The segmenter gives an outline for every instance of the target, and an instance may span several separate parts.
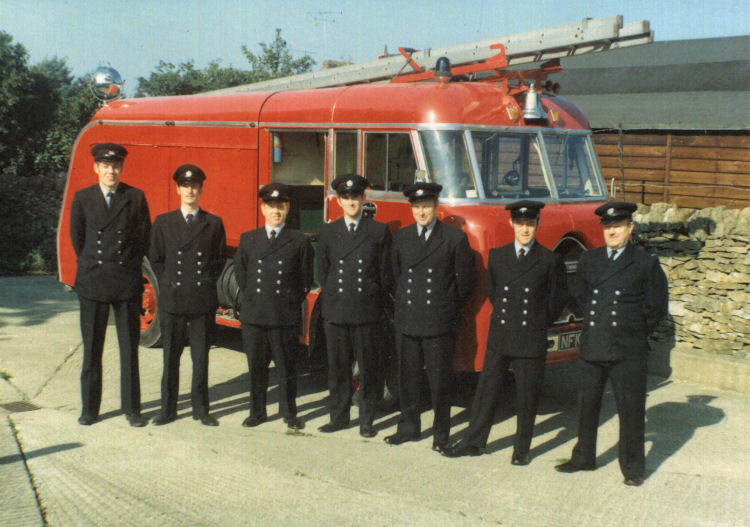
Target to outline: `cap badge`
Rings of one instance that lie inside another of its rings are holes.
[[[271,197],[275,197],[274,198],[279,196],[279,191],[277,190],[273,190],[270,195]]]
[[[418,196],[420,196],[424,194],[424,190],[423,189],[419,189],[414,193]]]
[[[190,178],[194,175],[193,174],[191,170],[187,170],[184,174],[184,175],[186,178]]]
[[[113,150],[109,150],[107,153],[107,156],[115,156],[116,154],[117,153]]]
[[[524,213],[528,210],[526,207],[521,207],[519,210],[519,212],[523,214]]]
[[[615,214],[615,210],[614,208],[610,208],[607,210],[607,214],[611,216]]]
[[[352,187],[353,185],[353,180],[347,180],[346,186],[348,187]]]

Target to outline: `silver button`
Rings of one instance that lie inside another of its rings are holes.
[[[616,311],[613,311],[611,312],[612,316],[616,316],[617,312],[616,314]]]
[[[432,282],[431,278],[427,278],[426,281],[427,283],[431,283]]]
[[[429,289],[427,289],[426,292],[427,294],[431,294],[431,290]]]
[[[182,251],[180,250],[178,250],[177,253],[178,255],[182,255]]]
[[[177,273],[177,275],[181,275],[182,273],[182,271],[178,270]]]
[[[203,253],[200,251],[198,251],[197,254],[197,256],[200,256],[198,257],[202,256]]]
[[[428,270],[428,273],[432,273],[432,269],[430,267]]]
[[[257,278],[257,282],[259,283],[263,280],[260,278],[261,277]]]
[[[528,293],[529,292],[529,288],[527,286],[525,289],[524,287],[524,291]]]
[[[621,293],[619,290],[616,290],[615,293],[615,295],[619,296]]]
[[[593,292],[593,294],[598,294],[598,289],[594,289]]]
[[[361,264],[363,263],[363,260],[362,259],[358,259],[358,263]]]
[[[340,292],[343,292],[343,288],[339,288],[338,291],[338,292],[342,293]]]
[[[278,272],[279,275],[283,274],[283,272],[284,271],[280,270]]]
[[[363,279],[362,281],[362,278],[358,278],[357,282],[358,281],[360,283],[362,283]]]
[[[200,266],[202,265],[202,261],[199,261],[198,260],[197,265]]]
[[[283,260],[280,260],[279,259],[278,264],[281,265],[283,264]]]
[[[613,321],[612,324],[613,328],[615,326],[617,326],[617,322],[615,321]]]
[[[595,322],[594,321],[590,321],[590,326],[594,326],[595,324]]]
[[[595,313],[594,309],[593,311],[592,309],[590,312],[590,315],[594,315]]]
[[[262,260],[258,259],[260,260],[257,260],[257,263],[260,264],[262,263]]]
[[[407,304],[411,304],[412,303],[410,299],[409,301],[408,299]]]
[[[503,303],[507,303],[507,298],[503,297],[505,298],[502,299]]]
[[[277,282],[277,284],[281,284],[281,280],[277,280],[276,284]]]
[[[504,308],[502,308],[501,311],[502,313],[506,313],[506,309]]]
[[[592,300],[591,302],[593,305],[597,304],[597,301],[596,300]]]
[[[101,240],[97,240],[97,244],[101,245],[102,243],[102,241]]]
[[[177,262],[178,265],[181,265],[182,263],[181,259],[180,261],[179,259]]]
[[[509,290],[509,288],[506,284],[506,286],[504,286],[504,290],[507,291]]]
[[[343,283],[343,279],[338,279],[338,283]]]
[[[617,300],[615,300],[612,302],[614,306],[615,305],[617,304]]]
[[[358,269],[358,273],[362,273],[364,271],[361,269],[362,268]]]
[[[410,277],[407,281],[408,283],[412,283],[412,279]]]
[[[409,273],[413,273],[413,269],[410,268],[408,271]]]
[[[428,300],[427,299],[426,304],[430,305],[428,304],[431,304],[431,302],[432,301]]]
[[[98,254],[102,254],[102,250],[100,248],[97,252]]]
[[[523,310],[523,314],[525,315],[529,313],[528,312],[527,310]]]
[[[343,265],[344,264],[344,260],[342,259],[340,259],[339,262],[339,264]]]
[[[362,288],[358,288],[358,290],[357,288],[358,292],[362,292]]]
[[[522,325],[525,326],[527,325],[527,322],[526,321],[522,321]]]
[[[503,319],[501,319],[501,324],[505,324],[505,320]]]
[[[178,286],[178,288],[181,284],[182,283],[178,281],[177,283],[176,281],[176,286]]]
[[[263,271],[259,268],[258,270],[257,268],[257,273],[261,274],[262,272]]]
[[[339,274],[343,274],[344,273],[343,269],[339,269]]]
[[[199,276],[202,272],[200,269],[196,271],[198,275],[199,273]]]
[[[280,290],[276,290],[276,294],[279,295],[280,294]]]
[[[411,290],[409,289],[407,289],[406,293],[409,294],[410,294]]]
[[[524,304],[528,304],[528,299],[524,299],[523,302]]]
[[[257,287],[256,292],[261,292],[261,290],[262,289],[258,288]]]
[[[201,282],[199,280],[197,283],[197,286],[201,286]]]
[[[102,259],[101,261],[100,259],[98,262],[99,265],[102,265],[103,263]]]

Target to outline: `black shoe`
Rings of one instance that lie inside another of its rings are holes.
[[[630,486],[641,486],[645,480],[641,477],[626,477],[624,481],[624,484]]]
[[[177,417],[176,414],[160,414],[152,419],[152,424],[158,426],[165,425],[172,422],[176,420]]]
[[[143,427],[147,425],[147,421],[142,415],[138,414],[127,414],[126,418],[130,426],[137,427]]]
[[[245,419],[242,424],[243,427],[255,427],[263,423],[267,422],[268,419],[266,415],[261,415],[257,416],[251,416]]]
[[[96,416],[85,415],[81,415],[78,419],[78,423],[82,425],[87,426],[94,424],[97,420]]]
[[[318,430],[324,433],[332,433],[341,430],[345,429],[349,426],[349,422],[337,422],[333,421],[319,427]]]
[[[459,457],[470,456],[475,457],[484,454],[481,448],[477,446],[468,444],[463,442],[460,442],[455,445],[446,449],[446,450],[441,453],[447,457],[454,458]]]
[[[592,471],[596,469],[595,464],[582,464],[571,461],[556,465],[555,470],[562,473],[574,473],[580,471]]]
[[[218,420],[206,412],[207,413],[193,413],[192,418],[200,421],[202,425],[209,426],[218,426],[219,424]]]
[[[369,438],[375,437],[377,435],[377,431],[374,428],[372,424],[365,424],[360,426],[360,432],[359,432],[362,437]]]
[[[527,453],[522,455],[520,454],[514,453],[511,460],[512,465],[522,466],[530,464],[530,457]]]
[[[445,454],[451,447],[451,446],[449,441],[434,441],[432,445],[432,450],[437,452],[441,454]]]
[[[410,434],[403,432],[398,432],[392,435],[384,437],[385,442],[391,445],[399,445],[405,443],[405,442],[416,441],[419,439],[420,434]]]
[[[293,430],[302,430],[305,426],[303,422],[296,417],[289,418],[284,418],[283,421],[287,424],[287,428]]]

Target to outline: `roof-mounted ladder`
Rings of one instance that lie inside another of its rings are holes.
[[[613,17],[583,20],[579,23],[444,48],[419,51],[400,48],[400,54],[387,56],[371,62],[354,64],[250,84],[242,85],[215,91],[210,93],[233,93],[263,91],[281,91],[331,87],[374,82],[388,82],[400,75],[419,73],[434,70],[437,59],[444,56],[450,60],[451,66],[466,66],[487,61],[498,54],[498,43],[503,45],[508,66],[547,61],[553,59],[650,43],[654,39],[647,20],[623,25],[622,15]]]

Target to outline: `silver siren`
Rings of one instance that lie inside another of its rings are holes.
[[[525,98],[523,110],[523,115],[525,120],[547,120],[547,115],[543,109],[541,103],[540,95],[536,90],[534,81],[531,82]]]
[[[105,103],[116,99],[122,96],[122,86],[124,83],[118,71],[110,66],[99,66],[91,76],[91,89],[94,96],[99,100]]]

